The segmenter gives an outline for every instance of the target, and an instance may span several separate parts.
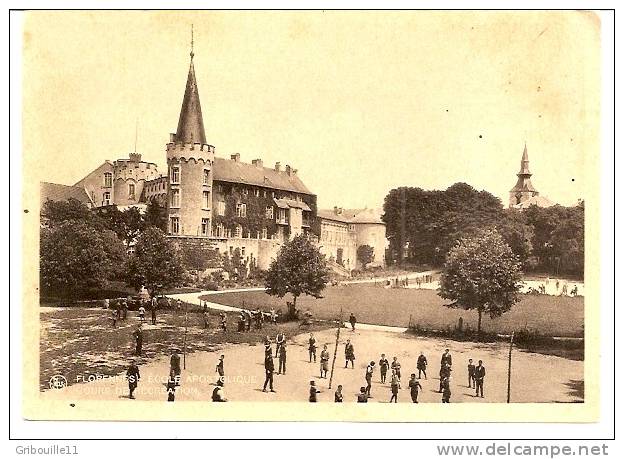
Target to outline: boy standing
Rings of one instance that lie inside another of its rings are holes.
[[[381,377],[381,384],[385,383],[387,371],[389,367],[389,361],[386,359],[385,354],[381,354],[381,358],[379,362],[380,371]]]
[[[468,388],[472,388],[474,384],[475,389],[476,388],[475,377],[475,366],[473,363],[472,359],[470,359],[469,358],[467,370],[468,368]]]
[[[418,398],[419,390],[423,390],[421,385],[417,379],[415,374],[411,374],[409,385],[411,398],[413,403],[418,403]]]

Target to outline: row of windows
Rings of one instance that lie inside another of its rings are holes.
[[[180,168],[179,166],[172,166],[170,172],[170,180],[172,184],[179,184],[181,179]],[[210,185],[211,181],[210,180],[210,169],[203,169],[203,184]]]
[[[177,208],[181,207],[181,192],[179,188],[175,188],[171,190],[170,197],[170,207]],[[211,209],[211,203],[210,192],[205,189],[202,193],[202,209]]]
[[[224,228],[224,224],[220,223],[215,226],[215,236],[217,237],[232,238],[230,237],[239,238],[246,238],[251,239],[252,235],[251,231],[244,232],[241,225],[236,225],[233,232],[231,229]],[[263,227],[261,231],[256,231],[255,238],[258,239],[268,239],[268,229]]]
[[[215,184],[216,192],[221,193],[237,192],[240,189],[242,195],[247,196],[251,193],[256,197],[268,197],[269,195],[273,198],[278,199],[291,199],[302,203],[302,197],[296,193],[281,192],[258,187],[247,187],[239,185],[226,185],[221,183]]]
[[[180,234],[180,217],[170,217],[170,228],[171,234],[176,235]],[[201,218],[201,236],[210,236],[210,222],[208,218]]]

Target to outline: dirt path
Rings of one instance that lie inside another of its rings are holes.
[[[415,372],[415,361],[421,350],[430,361],[429,380],[421,380],[424,389],[420,397],[421,402],[440,403],[441,396],[436,392],[438,385],[439,358],[444,348],[448,347],[453,355],[452,402],[505,402],[507,383],[507,346],[500,344],[481,344],[454,342],[431,338],[416,338],[392,332],[360,329],[355,332],[343,329],[336,362],[333,388],[342,383],[345,402],[354,402],[356,393],[363,384],[366,364],[371,360],[379,361],[380,354],[384,352],[390,361],[395,354],[402,365],[402,388],[399,394],[399,403],[411,402],[407,385],[410,373]],[[221,353],[225,354],[226,396],[231,401],[307,401],[310,380],[314,380],[320,391],[319,402],[333,402],[333,390],[328,390],[328,380],[319,378],[318,364],[308,362],[307,342],[308,334],[301,334],[288,341],[287,375],[274,375],[275,393],[264,393],[261,388],[264,381],[263,346],[242,344],[224,346],[220,351],[194,353],[187,356],[187,370],[183,372],[183,382],[177,393],[176,402],[210,400],[216,377],[215,366]],[[515,351],[513,357],[512,402],[569,402],[582,401],[583,362],[556,357]],[[123,378],[107,378],[42,393],[42,397],[78,401],[87,399],[96,400],[126,398],[127,384]],[[141,366],[141,381],[136,394],[138,399],[166,401],[167,396],[163,382],[169,367],[167,359],[161,358]],[[485,380],[485,398],[474,398],[472,389],[467,388],[466,366],[468,358],[483,360],[487,373]],[[379,383],[379,373],[376,369],[370,402],[387,402],[390,398],[390,386]],[[355,346],[356,361],[355,369],[344,369],[344,342],[349,337]],[[335,330],[316,332],[317,344],[328,343],[329,352],[333,355]]]

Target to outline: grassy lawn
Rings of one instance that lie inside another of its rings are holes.
[[[42,308],[40,314],[41,331],[40,340],[40,389],[47,389],[51,376],[59,374],[65,376],[69,385],[86,380],[88,376],[97,374],[111,376],[115,375],[126,369],[129,359],[133,358],[134,346],[133,332],[139,322],[136,312],[129,311],[127,321],[119,322],[114,329],[110,319],[110,312],[103,309],[75,308]],[[262,330],[240,333],[235,331],[237,314],[228,315],[228,332],[224,333],[218,329],[219,321],[218,313],[211,315],[211,326],[205,330],[201,314],[189,313],[188,317],[187,352],[216,350],[221,345],[228,343],[258,343],[267,335],[274,337],[277,332],[277,326],[265,325]],[[149,319],[144,325],[143,355],[138,360],[140,365],[158,356],[169,355],[172,346],[183,349],[184,331],[184,314],[167,311],[159,311],[156,325],[152,326]],[[287,323],[278,325],[289,337],[300,332],[298,323]],[[322,324],[316,324],[308,330],[318,330],[328,327]]]
[[[444,308],[445,300],[440,298],[434,290],[400,289],[388,289],[367,285],[347,285],[327,288],[324,292],[324,298],[300,297],[297,302],[298,309],[303,310],[309,309],[317,319],[333,319],[337,317],[341,307],[345,321],[352,311],[359,322],[394,326],[407,327],[411,319],[412,324],[429,329],[444,329],[455,326],[461,316],[465,324],[476,330],[477,320],[477,312]],[[487,316],[483,318],[483,327],[485,331],[497,333],[508,333],[525,327],[545,335],[558,336],[583,336],[584,304],[582,297],[559,297],[543,295],[523,295],[521,301],[514,306],[511,311],[496,319],[491,319]],[[263,292],[241,292],[216,294],[205,297],[208,301],[233,306],[258,307],[265,310],[272,308],[282,309],[285,313],[287,297],[281,299],[267,295]]]

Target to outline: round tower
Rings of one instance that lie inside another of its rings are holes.
[[[167,205],[169,219],[168,232],[171,236],[207,237],[211,235],[211,222],[213,168],[215,147],[206,142],[200,102],[193,64],[193,53],[191,53],[191,61],[180,116],[176,133],[171,135],[170,141],[167,145],[168,184]]]

